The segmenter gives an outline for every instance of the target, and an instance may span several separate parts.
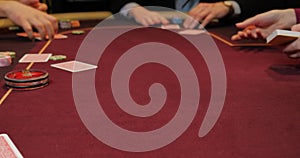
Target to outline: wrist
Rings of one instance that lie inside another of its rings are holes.
[[[294,25],[297,24],[297,18],[296,13],[294,9],[285,9],[284,12],[285,12],[284,15],[286,15],[282,18],[285,18],[287,20],[286,23],[288,25],[289,29]]]
[[[223,5],[228,9],[227,15],[233,15],[234,13],[233,5],[231,1],[223,1]]]

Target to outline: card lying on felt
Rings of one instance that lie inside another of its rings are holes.
[[[61,69],[66,71],[75,72],[85,71],[87,70],[96,69],[97,67],[97,66],[81,62],[77,61],[67,61],[69,62],[65,62],[56,64],[52,64],[51,67],[53,67]]]
[[[7,134],[0,134],[0,157],[3,158],[23,158],[23,157],[14,144]]]
[[[299,38],[300,36],[300,32],[284,30],[275,30],[274,32],[267,37],[267,39],[266,39],[268,44],[275,45],[279,45],[288,43],[293,41]]]
[[[60,34],[55,34],[54,37],[54,39],[64,39],[68,38],[68,36]],[[28,37],[27,33],[23,32],[21,33],[17,33],[16,35],[20,37]],[[34,39],[41,40],[40,34],[35,32],[34,31],[33,36],[36,38]],[[49,39],[49,37],[47,36],[44,38]]]
[[[38,62],[47,62],[52,55],[53,54],[25,54],[19,61],[19,63],[23,63]]]

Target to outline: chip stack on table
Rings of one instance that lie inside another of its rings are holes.
[[[4,55],[0,55],[0,67],[5,67],[11,65],[12,61],[11,57],[9,56]]]
[[[13,71],[6,74],[4,78],[5,80],[5,85],[9,88],[14,88],[14,90],[30,90],[42,88],[48,85],[49,83],[49,75],[46,71],[40,70],[16,70],[18,71]]]
[[[70,29],[72,27],[71,24],[71,20],[65,19],[64,20],[60,20],[59,23],[60,28],[63,29]]]
[[[12,62],[12,58],[15,58],[16,54],[15,52],[7,51],[3,52],[0,52],[0,67],[3,67],[10,66]]]
[[[65,29],[76,28],[80,27],[80,23],[79,20],[75,20],[63,19],[64,20],[60,20],[59,23],[61,29]]]

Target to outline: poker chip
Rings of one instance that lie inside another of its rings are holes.
[[[5,55],[0,55],[0,67],[5,67],[11,65],[12,61],[11,56]]]
[[[48,85],[49,83],[49,75],[46,71],[40,70],[19,70],[15,71],[12,71],[7,73],[4,78],[5,82],[5,85],[9,88],[14,88],[14,90],[30,90],[42,88]]]
[[[59,23],[60,28],[63,29],[70,29],[72,27],[71,22],[71,20],[65,19],[64,20],[60,20]]]
[[[72,34],[75,35],[80,35],[85,33],[85,31],[81,30],[76,30],[72,31]]]
[[[58,60],[64,60],[68,57],[65,55],[53,55],[48,59],[51,60],[55,61]]]
[[[79,20],[71,20],[70,24],[71,22],[71,27],[73,28],[80,27],[80,23]]]
[[[10,26],[8,29],[11,31],[15,31],[20,30],[20,27],[18,26]]]
[[[10,56],[11,58],[15,58],[16,54],[16,52],[8,51],[4,51],[6,52],[0,52],[0,56]]]

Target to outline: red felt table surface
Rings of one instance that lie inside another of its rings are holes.
[[[277,49],[269,47],[251,48],[233,48],[215,39],[215,41],[221,52],[225,65],[227,77],[227,89],[224,107],[219,119],[210,133],[203,138],[198,138],[198,131],[207,108],[208,96],[203,93],[205,99],[200,101],[202,105],[192,123],[189,127],[178,139],[166,146],[153,151],[135,153],[122,151],[111,147],[96,139],[87,129],[82,122],[76,110],[72,92],[72,73],[50,67],[49,65],[60,61],[50,61],[46,63],[35,63],[32,68],[46,70],[50,75],[50,85],[42,89],[30,91],[13,91],[0,107],[0,133],[7,133],[24,156],[32,158],[45,157],[148,157],[207,157],[212,158],[216,157],[229,158],[252,157],[265,157],[280,158],[284,157],[295,158],[300,155],[300,92],[300,77],[279,75],[269,70],[270,66],[278,64],[296,64],[300,61],[289,59]],[[119,126],[133,130],[150,130],[163,126],[176,112],[177,106],[172,104],[179,98],[168,101],[167,109],[163,108],[159,116],[159,121],[154,117],[149,120],[141,120],[133,118],[114,106],[115,104],[111,98],[109,91],[100,79],[95,82],[97,92],[106,104],[104,108],[108,114]],[[70,38],[61,40],[54,40],[45,51],[45,53],[62,54],[67,55],[68,60],[74,60],[77,51],[86,34],[82,35],[67,34]],[[206,74],[201,80],[201,92],[210,91],[209,77],[207,77],[208,71],[202,60],[194,57],[193,62],[199,62],[197,73]],[[138,95],[137,100],[143,102],[142,96],[145,92],[144,83],[138,76],[133,76],[133,96]],[[136,72],[144,78],[155,76],[155,70],[160,71],[164,67],[145,65],[145,71]],[[154,78],[167,85],[172,86],[174,81],[165,81],[165,79],[173,75],[171,71]],[[46,42],[38,42],[30,52],[38,52]],[[101,73],[106,71],[98,67],[96,78],[101,78]],[[14,69],[25,69],[27,64],[18,64]],[[167,91],[177,93],[178,87],[171,87]],[[0,91],[2,96],[7,90],[3,87]],[[122,44],[115,49],[123,48]],[[108,63],[113,62],[108,59]]]

